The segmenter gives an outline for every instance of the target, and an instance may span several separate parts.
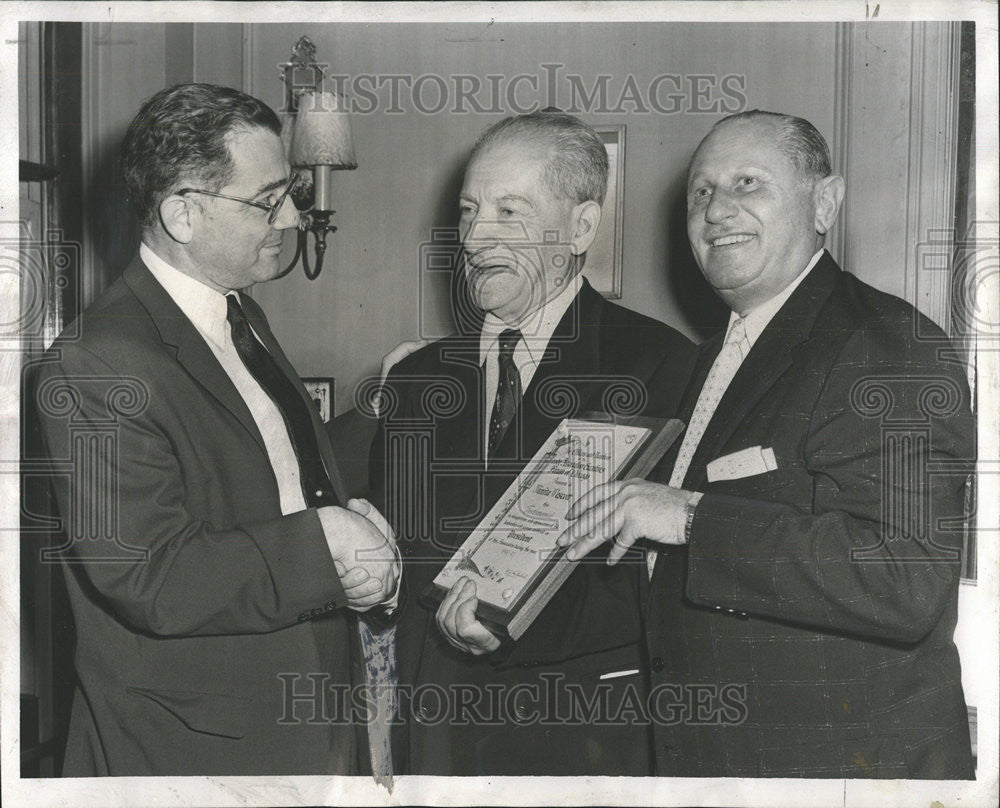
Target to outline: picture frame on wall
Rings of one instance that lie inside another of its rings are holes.
[[[335,379],[331,377],[303,377],[301,380],[307,392],[319,411],[322,421],[327,424],[334,416]]]
[[[626,129],[625,123],[593,126],[602,139],[608,154],[609,166],[608,186],[602,210],[602,219],[594,242],[587,253],[583,274],[595,289],[607,299],[620,299],[622,294],[623,225]]]

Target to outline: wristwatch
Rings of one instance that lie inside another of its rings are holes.
[[[684,539],[686,543],[690,541],[690,537],[691,529],[697,506],[703,494],[702,492],[694,492],[685,504],[685,514]]]

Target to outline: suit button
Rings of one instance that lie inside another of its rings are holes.
[[[663,672],[665,665],[664,660],[660,657],[653,657],[651,661],[651,667],[654,672]]]

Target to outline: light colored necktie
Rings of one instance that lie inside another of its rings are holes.
[[[731,324],[723,346],[715,360],[702,388],[688,425],[668,485],[677,488],[681,487],[696,449],[722,397],[740,366],[748,349],[744,319],[738,318]],[[647,552],[647,566],[651,577],[657,554],[655,550]]]
[[[391,748],[391,725],[398,708],[396,687],[398,682],[396,663],[396,626],[391,627],[380,633],[374,632],[363,620],[359,620],[358,625],[365,662],[366,683],[373,691],[373,708],[368,718],[368,731],[369,751],[373,774],[377,782],[391,786],[393,767]]]

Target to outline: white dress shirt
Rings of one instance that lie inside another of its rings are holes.
[[[542,358],[555,329],[582,287],[582,277],[577,273],[561,292],[515,325],[508,324],[491,313],[487,313],[482,328],[480,342],[480,364],[485,367],[484,400],[487,404],[487,413],[483,420],[483,437],[484,457],[489,443],[490,418],[496,397],[499,380],[499,337],[503,331],[513,328],[521,330],[521,338],[516,344],[512,358],[519,372],[522,394],[528,387]]]
[[[140,258],[204,339],[246,404],[261,434],[277,484],[282,515],[303,511],[306,507],[299,478],[299,464],[281,412],[245,366],[232,341],[225,295],[171,266],[144,243],[140,247]]]

